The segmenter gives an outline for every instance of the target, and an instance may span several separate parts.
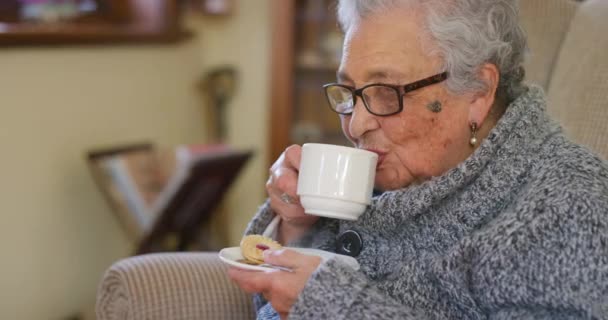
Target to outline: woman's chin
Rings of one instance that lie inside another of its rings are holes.
[[[396,177],[392,177],[390,180],[391,177],[387,177],[387,179],[382,179],[382,177],[378,178],[378,176],[375,181],[375,185],[376,189],[384,191],[388,191],[395,190],[399,189],[403,187],[403,184],[399,183],[400,182],[394,179]]]
[[[404,179],[394,170],[388,170],[385,168],[378,168],[376,172],[375,183],[375,187],[377,190],[388,191],[400,189],[407,187],[413,183],[412,179]]]

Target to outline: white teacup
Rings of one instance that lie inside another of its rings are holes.
[[[360,149],[334,145],[324,144],[308,143],[303,145],[298,181],[297,190],[301,203],[307,214],[346,220],[356,220],[371,202],[375,176],[375,171],[378,157],[376,153]]]

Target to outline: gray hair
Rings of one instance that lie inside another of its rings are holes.
[[[397,7],[416,6],[426,13],[426,24],[423,28],[433,42],[435,48],[428,54],[438,54],[443,58],[445,70],[451,74],[446,84],[449,91],[458,94],[469,92],[481,92],[486,90],[487,84],[478,77],[479,68],[485,63],[491,63],[497,66],[500,72],[498,96],[512,102],[524,89],[523,81],[524,75],[523,63],[527,50],[527,42],[525,33],[519,23],[519,10],[517,0],[340,0],[338,6],[338,20],[345,33],[361,19],[372,14],[386,11]]]

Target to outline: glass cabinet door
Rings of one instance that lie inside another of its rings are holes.
[[[302,144],[308,142],[316,142],[338,144],[349,144],[342,134],[338,115],[328,107],[322,87],[325,83],[336,82],[336,75],[341,55],[343,36],[338,27],[335,15],[335,0],[296,0],[294,23],[294,60],[293,109],[290,130],[290,139],[292,143]]]
[[[269,140],[269,164],[273,163],[286,147],[292,144],[300,144],[312,142],[349,145],[341,130],[339,116],[328,107],[322,85],[336,81],[336,74],[341,56],[343,35],[339,28],[335,17],[336,7],[336,0],[273,0],[272,13],[273,26],[272,47],[271,120]]]

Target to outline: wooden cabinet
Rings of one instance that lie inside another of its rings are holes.
[[[328,107],[322,86],[335,80],[341,54],[343,36],[338,27],[335,17],[335,0],[273,0],[273,29],[271,104],[270,150],[269,161],[274,161],[288,145],[317,142],[348,145],[341,131],[339,117]]]

